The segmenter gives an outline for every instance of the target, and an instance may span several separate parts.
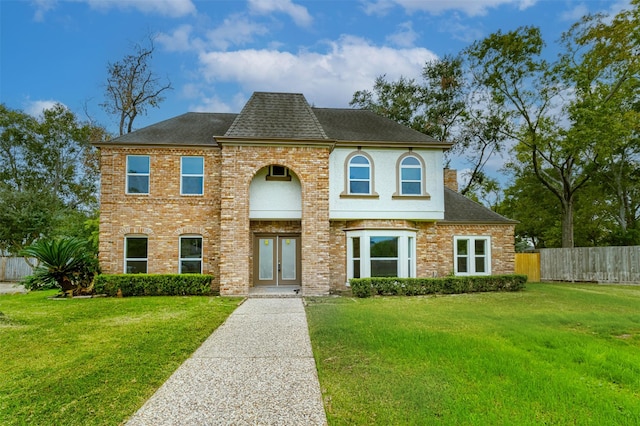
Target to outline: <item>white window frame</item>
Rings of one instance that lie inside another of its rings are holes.
[[[150,191],[150,168],[151,170],[150,155],[127,155],[126,158],[125,170],[126,174],[125,185],[125,193],[131,195],[149,195]],[[129,172],[129,159],[133,157],[146,157],[149,164],[148,171],[149,172],[145,173]],[[133,176],[138,176],[136,177],[145,176],[147,179],[147,184],[148,190],[146,193],[138,192],[129,192],[129,178]]]
[[[415,196],[419,196],[423,195],[424,191],[424,170],[423,163],[420,158],[414,155],[407,155],[400,160],[400,164],[398,176],[399,184],[399,190],[401,195]],[[404,169],[416,169],[420,171],[420,176],[418,180],[402,179],[402,173]],[[419,183],[419,189],[418,193],[405,193],[403,189],[403,183]],[[415,159],[418,163],[418,165],[403,165],[404,161],[410,158]]]
[[[144,261],[146,264],[145,272],[142,273],[148,273],[149,269],[148,254],[149,256],[149,239],[147,235],[141,234],[133,234],[129,235],[126,235],[124,241],[124,274],[131,274],[128,271],[128,262],[133,261]],[[127,257],[128,251],[128,243],[129,239],[134,239],[132,238],[139,239],[145,239],[147,243],[147,257],[143,258],[131,258]]]
[[[369,195],[373,194],[373,168],[372,159],[367,155],[361,152],[357,152],[348,158],[347,169],[347,193],[351,195]],[[367,168],[369,172],[368,175],[369,175],[368,179],[351,179],[351,167],[358,168]],[[351,182],[368,182],[368,192],[351,192]],[[362,157],[367,161],[367,165],[355,163],[352,163],[355,158]]]
[[[189,234],[185,235],[181,235],[179,238],[179,251],[178,268],[178,272],[182,275],[182,261],[200,261],[200,274],[202,274],[203,268],[203,250],[204,252],[203,238],[201,235],[193,234]],[[186,238],[193,239],[199,239],[201,243],[201,252],[199,258],[186,258],[182,257],[182,240]]]
[[[491,275],[491,236],[454,236],[453,248],[454,266],[454,275],[460,276]],[[467,272],[458,272],[458,253],[457,248],[459,240],[468,240],[468,254],[466,255],[467,263]],[[485,272],[476,272],[476,266],[475,262],[476,258],[475,251],[475,242],[479,240],[485,241],[485,249],[484,260]]]
[[[181,195],[186,196],[200,196],[204,195],[204,176],[205,162],[203,156],[181,156],[181,168],[180,187],[180,191]],[[201,178],[202,182],[202,189],[200,193],[184,193],[184,186],[183,182],[185,177],[197,177]],[[185,173],[183,169],[183,160],[186,158],[196,158],[202,160],[202,173]]]
[[[416,278],[416,232],[404,230],[381,230],[367,229],[369,230],[346,231],[347,275],[347,286],[350,279],[354,278],[353,238],[360,238],[360,278],[366,278],[371,277],[371,268],[370,241],[371,237],[394,237],[398,238],[398,255],[397,259],[398,271],[397,277],[408,278]],[[412,239],[411,245],[407,240]]]

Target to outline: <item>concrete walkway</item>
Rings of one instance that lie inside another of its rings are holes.
[[[312,353],[304,307],[300,298],[250,298],[243,303],[167,381],[128,422],[128,426],[151,425],[327,425],[315,364]]]

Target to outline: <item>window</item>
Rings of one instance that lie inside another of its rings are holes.
[[[422,164],[415,156],[408,156],[401,161],[400,170],[400,187],[401,195],[422,195]]]
[[[411,231],[365,230],[367,231],[347,231],[347,278],[382,277],[415,277],[415,232]]]
[[[290,172],[289,174],[289,169],[283,166],[276,165],[272,165],[268,167],[268,172],[265,180],[271,181],[269,180],[276,181],[291,181],[292,179]]]
[[[454,257],[455,271],[456,275],[490,275],[490,238],[485,236],[483,237],[454,237]]]
[[[127,158],[127,162],[126,169],[127,167],[126,192],[128,194],[149,194],[150,161],[149,156],[129,155]]]
[[[182,236],[180,239],[180,256],[179,273],[202,273],[202,236]]]
[[[425,188],[425,179],[424,160],[417,154],[411,151],[399,157],[396,163],[396,191],[393,195],[393,198],[404,198],[402,197],[412,198],[429,199],[430,197]]]
[[[130,236],[125,238],[125,273],[129,273],[133,274],[138,273],[147,273],[148,255],[148,238],[145,236]]]
[[[370,162],[364,155],[355,155],[349,160],[348,173],[349,178],[348,191],[349,194],[371,194],[371,167]]]
[[[203,195],[204,171],[204,161],[203,157],[181,157],[181,195]]]

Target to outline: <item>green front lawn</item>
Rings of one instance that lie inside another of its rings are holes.
[[[214,297],[163,297],[48,300],[57,291],[48,291],[22,295],[0,296],[0,425],[44,424],[77,425],[117,425],[124,421],[140,407],[186,358],[220,325],[242,300]]]
[[[307,308],[311,337],[328,418],[331,425],[353,424],[478,425],[640,425],[640,287],[553,284],[528,284],[526,290],[515,293],[491,293],[428,297],[393,297],[366,299],[336,298],[309,299]]]

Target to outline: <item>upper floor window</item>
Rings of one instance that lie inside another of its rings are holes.
[[[181,157],[181,195],[202,195],[204,186],[204,157]]]
[[[348,163],[348,194],[372,194],[372,166],[370,160],[362,154],[358,154],[351,157]]]
[[[202,273],[202,236],[180,236],[180,250],[179,273],[194,273],[198,274]]]
[[[490,238],[486,236],[476,237],[464,237],[454,237],[454,263],[456,275],[490,275]]]
[[[129,236],[125,237],[125,273],[147,273],[148,255],[148,237],[143,235],[144,236]]]
[[[411,197],[430,198],[425,189],[425,179],[424,162],[420,156],[412,152],[408,152],[401,156],[396,163],[396,171],[397,177],[396,192],[393,197]]]
[[[127,172],[126,179],[126,194],[149,194],[150,161],[149,156],[139,155],[128,155],[126,161],[126,168]]]

